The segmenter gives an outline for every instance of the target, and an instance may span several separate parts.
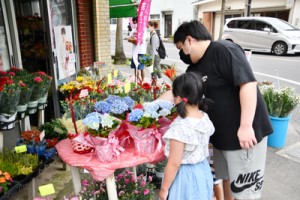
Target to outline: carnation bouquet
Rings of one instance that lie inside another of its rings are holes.
[[[10,116],[15,114],[17,110],[16,111],[17,107],[20,97],[20,92],[21,92],[19,84],[14,81],[11,76],[0,76],[0,92],[2,93],[0,103],[0,113],[3,113]]]
[[[48,93],[49,88],[51,83],[52,77],[47,75],[45,72],[40,71],[38,72],[33,73],[33,77],[34,87],[30,100],[31,101],[36,101],[43,97],[45,97]]]

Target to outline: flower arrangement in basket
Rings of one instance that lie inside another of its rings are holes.
[[[144,55],[139,57],[139,63],[145,65],[147,67],[151,67],[149,66],[153,65],[153,56],[150,54],[144,54]]]
[[[1,168],[0,171],[0,194],[3,193],[4,193],[10,188],[8,188],[13,182],[13,181],[9,173],[7,172],[5,172],[1,171]]]
[[[299,95],[295,93],[294,89],[290,87],[284,87],[276,88],[270,83],[263,83],[261,84],[260,85],[260,89],[267,107],[270,116],[277,117],[288,117],[290,113],[300,102],[300,97]]]

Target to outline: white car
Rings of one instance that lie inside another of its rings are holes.
[[[270,52],[276,55],[284,55],[287,53],[292,53],[292,54],[300,52],[300,30],[287,22],[283,20],[277,18],[265,17],[238,17],[236,18],[231,18],[227,19],[224,28],[223,32],[222,39],[229,40],[240,45],[244,49],[245,49],[257,52]]]

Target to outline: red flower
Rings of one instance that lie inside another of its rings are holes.
[[[7,75],[7,72],[3,71],[0,70],[0,75]]]
[[[38,76],[39,77],[35,77],[34,80],[35,82],[39,83],[43,81],[42,78]]]
[[[143,109],[143,106],[140,104],[136,104],[138,105],[135,105],[133,109]]]
[[[26,84],[24,82],[20,81],[19,84],[19,86],[24,87],[26,87]]]
[[[8,75],[13,76],[15,76],[15,73],[13,72],[8,72]]]
[[[14,66],[13,65],[10,69],[10,71],[20,71],[22,70]]]
[[[148,83],[144,83],[142,86],[143,89],[147,90],[151,90],[151,85]]]
[[[39,72],[35,72],[39,75],[42,76],[46,76],[46,73],[42,71],[37,71]]]

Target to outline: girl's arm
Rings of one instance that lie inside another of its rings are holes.
[[[176,140],[171,139],[170,142],[170,151],[168,161],[165,169],[163,181],[159,195],[162,200],[166,199],[168,195],[168,192],[172,183],[175,178],[177,174],[177,172],[181,164],[183,152],[185,145],[185,144]]]

